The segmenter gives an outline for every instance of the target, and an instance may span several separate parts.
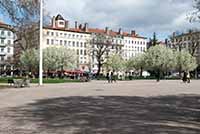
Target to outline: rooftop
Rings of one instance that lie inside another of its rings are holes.
[[[82,33],[90,34],[92,33],[107,34],[105,29],[93,28],[88,28],[88,29],[86,32],[84,29],[74,28],[64,29],[66,28],[57,28],[59,27],[54,28],[51,26],[45,26],[44,29],[58,30],[63,31],[73,32]],[[131,34],[127,32],[122,32],[121,36],[122,35],[128,37],[139,38],[146,39],[146,37],[139,36],[138,34]],[[119,32],[114,31],[110,30],[109,31],[109,35],[114,36],[120,35]]]

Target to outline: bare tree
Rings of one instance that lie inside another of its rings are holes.
[[[193,11],[189,13],[188,18],[190,22],[199,21],[200,19],[200,0],[193,0],[194,4],[193,8],[195,9]]]
[[[90,41],[90,49],[89,49],[91,56],[94,62],[95,58],[97,62],[98,71],[97,69],[97,76],[99,76],[101,69],[103,65],[106,61],[107,56],[108,57],[110,50],[111,46],[112,48],[113,42],[113,37],[105,34],[94,34],[93,33],[92,38]]]
[[[198,48],[199,50],[200,44],[200,32],[198,31],[194,32],[196,31],[190,30],[189,29],[188,38],[190,38],[189,42],[189,46],[188,47],[189,51],[192,56],[199,56],[195,54],[197,54],[197,52]]]
[[[16,64],[19,63],[19,58],[23,51],[25,51],[32,48],[36,48],[36,50],[39,46],[39,25],[40,1],[42,0],[14,0],[16,1],[10,0],[0,0],[0,7],[2,10],[4,15],[8,16],[13,25],[12,29],[14,32],[17,38],[15,41],[14,50],[15,50],[14,55],[15,62]],[[45,12],[45,21],[48,17],[48,14],[49,13]]]

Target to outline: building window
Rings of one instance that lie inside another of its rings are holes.
[[[77,47],[79,47],[79,42],[77,42]]]
[[[1,39],[1,44],[4,44],[4,39]]]
[[[85,41],[84,46],[86,49],[86,43]]]
[[[67,45],[67,41],[65,39],[64,44],[65,45]]]
[[[83,50],[81,48],[80,53],[81,56],[83,54]]]
[[[86,55],[86,50],[84,50],[84,55]]]
[[[7,60],[10,61],[11,61],[11,57],[7,57]]]
[[[51,32],[51,35],[54,36],[54,32]]]
[[[75,46],[75,42],[74,40],[72,45],[73,45],[74,48]]]
[[[80,46],[81,47],[83,47],[83,43],[81,41]]]
[[[4,48],[1,48],[1,52],[5,51],[4,50]]]
[[[68,41],[68,45],[71,46],[71,41]]]
[[[4,56],[1,56],[1,61],[4,61]]]
[[[9,30],[7,34],[9,35],[7,36],[11,36],[11,32]]]
[[[7,40],[7,44],[11,44],[11,40]]]
[[[52,46],[54,44],[54,40],[52,38],[51,42]]]
[[[61,41],[60,39],[60,45],[64,44],[63,43],[62,39]]]
[[[5,32],[3,31],[1,31],[1,35],[4,35]]]
[[[79,55],[79,50],[77,50],[77,55]]]
[[[47,35],[49,35],[49,31],[47,31]]]
[[[47,39],[47,45],[49,45],[49,39]]]
[[[7,50],[8,53],[10,53],[10,47],[8,47]]]
[[[64,25],[64,22],[59,22],[60,25]]]

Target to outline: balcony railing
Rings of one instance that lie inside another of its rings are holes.
[[[6,55],[6,52],[1,52],[0,50],[0,55]]]
[[[3,47],[1,46],[5,47],[7,45],[5,44],[0,43],[0,47]]]
[[[6,35],[2,34],[4,35],[0,34],[0,39],[5,39],[6,37]]]

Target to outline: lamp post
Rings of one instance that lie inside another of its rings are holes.
[[[43,85],[43,53],[42,48],[43,34],[43,29],[42,31],[43,27],[43,4],[42,0],[40,0],[40,39],[39,54],[39,84],[40,86]]]

